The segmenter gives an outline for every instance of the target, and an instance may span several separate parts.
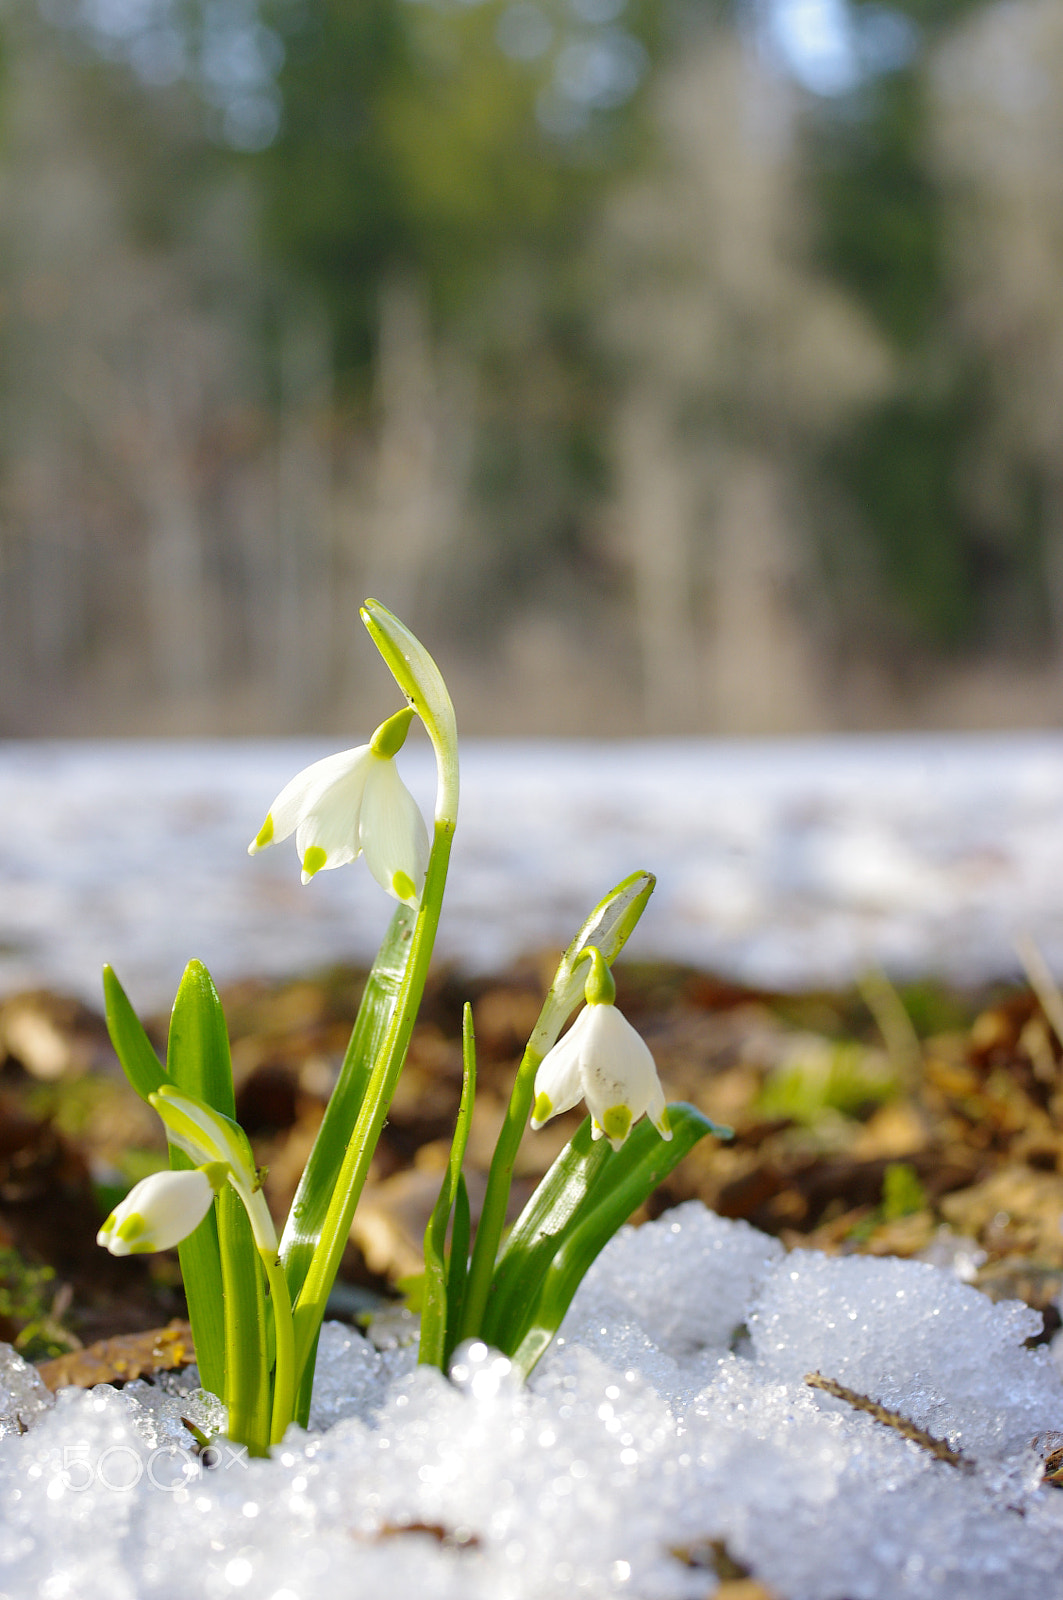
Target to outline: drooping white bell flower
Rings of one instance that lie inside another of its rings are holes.
[[[207,1214],[214,1198],[216,1188],[211,1178],[225,1175],[199,1169],[157,1172],[137,1183],[125,1198],[111,1213],[97,1234],[97,1243],[117,1256],[161,1251],[172,1247],[190,1235]]]
[[[566,1035],[554,1045],[541,1062],[535,1079],[532,1129],[537,1129],[554,1116],[573,1108],[583,1097],[592,1118],[592,1137],[607,1137],[615,1151],[622,1147],[634,1122],[646,1113],[663,1139],[672,1139],[665,1100],[651,1052],[633,1027],[614,1006],[615,986],[607,966],[596,947],[588,947],[592,965],[585,989],[586,1005]]]
[[[377,882],[396,899],[416,907],[423,885],[429,857],[429,839],[422,815],[395,767],[394,756],[403,744],[414,712],[408,707],[381,725],[369,743],[322,759],[297,774],[276,797],[259,832],[248,848],[249,855],[295,832],[304,885],[317,873],[351,862],[364,853],[367,865]]]

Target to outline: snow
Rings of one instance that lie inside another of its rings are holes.
[[[936,735],[792,741],[468,742],[463,748],[461,810],[438,949],[470,968],[497,971],[517,955],[567,941],[602,894],[636,868],[656,872],[659,884],[631,948],[637,958],[664,957],[709,967],[755,983],[788,988],[847,982],[874,962],[898,978],[935,972],[968,983],[1018,972],[1012,941],[1021,930],[1032,935],[1058,973],[1063,967],[1063,735],[1044,733],[976,736]],[[99,1003],[99,965],[110,960],[140,1007],[168,1006],[186,960],[195,954],[222,982],[250,973],[287,975],[333,961],[371,961],[391,907],[362,867],[320,874],[303,889],[290,840],[249,860],[245,849],[282,784],[330,747],[305,741],[144,742],[12,742],[0,745],[0,993],[47,984]],[[427,814],[435,791],[430,751],[412,738],[398,762]]]
[[[994,1304],[949,1272],[925,1263],[795,1251],[691,1202],[638,1230],[622,1230],[589,1273],[553,1346],[523,1388],[504,1359],[477,1342],[460,1349],[450,1378],[415,1366],[415,1348],[378,1350],[351,1329],[330,1324],[322,1341],[311,1433],[293,1427],[270,1461],[253,1461],[221,1439],[205,1465],[180,1417],[209,1424],[211,1402],[184,1379],[60,1394],[0,1440],[0,1595],[57,1600],[163,1600],[250,1594],[269,1600],[343,1600],[380,1592],[442,1600],[546,1600],[568,1594],[690,1600],[715,1591],[707,1544],[714,1540],[784,1600],[1004,1600],[1063,1596],[1063,1493],[1041,1482],[1040,1438],[1063,1433],[1063,1378],[1049,1351],[1025,1346],[1041,1319],[1019,1303]],[[817,1370],[914,1421],[964,1454],[957,1468],[868,1414],[803,1382]],[[0,1363],[0,1415],[22,1406],[29,1381],[12,1351]]]

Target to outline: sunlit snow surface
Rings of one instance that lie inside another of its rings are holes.
[[[874,961],[898,976],[936,971],[967,981],[1016,971],[1012,940],[1019,930],[1031,933],[1057,970],[1063,970],[1063,737],[1045,734],[977,737],[936,736],[822,741],[617,743],[470,742],[463,751],[462,807],[438,949],[480,969],[496,969],[519,953],[567,941],[602,892],[637,867],[656,872],[660,883],[630,951],[711,966],[752,982],[786,986],[842,982]],[[318,743],[147,743],[0,743],[0,990],[49,983],[97,1001],[100,964],[110,960],[139,1004],[165,1004],[189,956],[203,958],[221,982],[250,972],[288,974],[336,960],[370,961],[390,913],[389,903],[361,865],[322,874],[303,889],[291,840],[250,859],[245,852],[275,794],[299,768],[336,747]],[[428,813],[434,778],[427,746],[412,742],[399,763]]]
[[[454,1600],[544,1600],[576,1594],[678,1600],[712,1594],[714,1576],[677,1558],[703,1559],[712,1539],[784,1600],[1022,1600],[1063,1596],[1063,1492],[1043,1485],[1035,1438],[1063,1430],[1063,1382],[1048,1350],[1023,1348],[1041,1318],[1017,1303],[997,1305],[940,1269],[920,1263],[792,1252],[740,1222],[722,1221],[694,1202],[612,1242],[583,1285],[558,1340],[522,1390],[499,1357],[474,1344],[460,1351],[452,1382],[414,1366],[414,1349],[377,1353],[359,1334],[334,1324],[324,1330],[312,1421],[328,1430],[307,1435],[293,1428],[270,1462],[251,1462],[220,1441],[210,1471],[192,1453],[181,1415],[209,1427],[209,1404],[201,1394],[172,1398],[143,1384],[62,1394],[50,1410],[10,1356],[0,1366],[0,1411],[12,1429],[0,1441],[0,1594],[84,1600],[163,1600],[250,1594],[268,1600],[361,1600],[372,1594]],[[961,1470],[802,1380],[814,1369],[886,1404],[961,1450],[971,1465]]]

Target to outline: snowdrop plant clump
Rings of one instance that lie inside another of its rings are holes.
[[[248,851],[252,854],[293,834],[304,884],[320,873],[364,858],[377,883],[398,903],[365,987],[346,1056],[283,1230],[278,1238],[246,1135],[237,1123],[227,1028],[220,1000],[204,966],[190,962],[173,1005],[165,1064],[160,1062],[114,972],[104,969],[109,1034],[128,1079],[164,1121],[172,1169],[138,1183],[102,1225],[97,1241],[117,1256],[178,1246],[201,1379],[227,1405],[229,1437],[261,1455],[281,1439],[292,1420],[306,1424],[322,1319],[380,1133],[400,1076],[425,984],[443,898],[458,806],[458,752],[454,710],[438,667],[411,632],[379,602],[366,601],[362,619],[407,703],[378,727],[369,742],[312,764],[281,789]],[[516,1075],[475,1231],[462,1168],[476,1091],[475,1039],[468,1005],[463,1023],[463,1085],[450,1159],[425,1237],[419,1361],[447,1370],[458,1342],[474,1337],[500,1349],[525,1376],[552,1340],[583,1276],[613,1234],[691,1147],[709,1132],[727,1135],[691,1106],[666,1104],[650,1051],[616,1008],[611,968],[654,889],[652,875],[638,871],[604,896],[562,958]],[[505,1226],[514,1161],[523,1134],[584,1100],[590,1114],[542,1181],[508,1235]],[[437,790],[432,836],[394,763],[417,716],[435,747]],[[586,1005],[560,1043],[561,1028],[582,1001]]]

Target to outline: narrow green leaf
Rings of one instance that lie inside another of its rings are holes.
[[[216,1204],[195,1230],[178,1247],[180,1266],[202,1386],[224,1400],[226,1391],[223,1288]],[[194,1163],[183,1152],[170,1146],[170,1167],[175,1170],[190,1170]]]
[[[401,904],[394,914],[367,982],[341,1070],[301,1179],[281,1239],[280,1254],[293,1302],[298,1298],[326,1216],[332,1193],[377,1055],[395,1009],[408,956],[415,915],[409,907]]]
[[[176,1086],[195,1096],[231,1120],[236,1118],[229,1038],[223,1008],[210,974],[201,962],[192,959],[187,965],[172,1008],[167,1047],[167,1074]]]
[[[451,1246],[448,1265],[447,1288],[447,1328],[444,1358],[444,1371],[448,1366],[458,1339],[468,1273],[471,1232],[471,1213],[467,1186],[464,1174],[459,1174],[453,1217]]]
[[[167,1045],[167,1072],[163,1080],[196,1097],[232,1120],[235,1112],[229,1042],[222,1005],[206,967],[194,960],[186,968],[173,1005]],[[202,1384],[231,1404],[231,1375],[227,1369],[226,1322],[227,1305],[222,1259],[224,1219],[237,1211],[246,1225],[246,1217],[236,1195],[226,1190],[196,1231],[179,1245],[179,1259]],[[170,1162],[173,1169],[190,1168],[194,1163],[171,1144]],[[247,1228],[249,1246],[257,1268],[257,1257]]]
[[[424,886],[411,937],[409,953],[396,1000],[369,1077],[355,1123],[334,1182],[320,1236],[306,1271],[293,1312],[298,1386],[318,1333],[349,1235],[354,1214],[365,1185],[384,1122],[402,1070],[423,993],[442,904],[454,828],[453,820],[437,816]]]
[[[692,1106],[680,1103],[667,1108],[674,1138],[664,1142],[646,1119],[637,1124],[620,1152],[608,1151],[595,1170],[585,1160],[590,1140],[589,1118],[571,1143],[578,1146],[574,1163],[564,1151],[542,1182],[550,1192],[548,1199],[533,1197],[529,1210],[539,1210],[538,1223],[520,1218],[514,1231],[518,1242],[507,1246],[510,1285],[520,1287],[521,1295],[509,1292],[506,1318],[494,1327],[492,1339],[526,1376],[553,1338],[584,1275],[607,1242],[698,1141],[709,1133],[729,1138],[731,1130],[719,1127]],[[553,1247],[547,1262],[546,1241]]]
[[[463,1080],[461,1097],[448,1165],[444,1175],[439,1195],[426,1229],[424,1240],[425,1273],[418,1363],[444,1367],[448,1319],[448,1289],[450,1285],[446,1255],[446,1235],[459,1187],[474,1103],[476,1075],[475,1042],[471,1006],[466,1002],[463,1014]],[[463,1248],[467,1250],[468,1229]]]
[[[499,1253],[479,1336],[495,1347],[506,1349],[509,1332],[529,1309],[570,1223],[587,1197],[612,1152],[607,1140],[593,1140],[588,1116],[538,1184]]]
[[[103,983],[107,1025],[112,1044],[130,1084],[144,1100],[167,1081],[167,1075],[124,990],[112,968],[106,964],[103,969]]]
[[[228,1430],[231,1438],[247,1445],[252,1456],[268,1454],[271,1417],[270,1388],[270,1330],[267,1316],[264,1275],[244,1206],[231,1186],[226,1186],[217,1197],[220,1272],[224,1305],[224,1348],[225,1386],[223,1396],[228,1409]]]

